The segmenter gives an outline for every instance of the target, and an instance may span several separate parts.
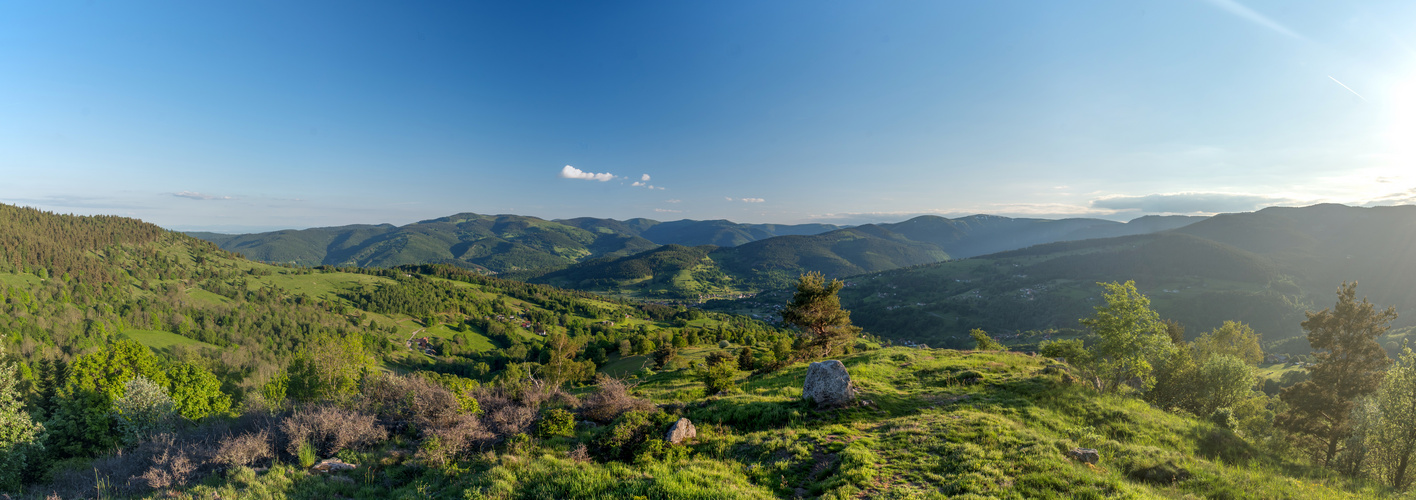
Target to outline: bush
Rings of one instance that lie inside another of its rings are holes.
[[[650,401],[629,395],[623,382],[610,376],[601,374],[597,376],[598,389],[585,398],[579,410],[584,418],[601,423],[608,423],[613,421],[624,413],[631,411],[648,411],[654,409],[654,405]]]
[[[607,460],[618,460],[632,463],[643,451],[649,440],[659,440],[662,447],[662,437],[658,435],[676,418],[656,409],[654,412],[636,410],[627,412],[615,420],[613,424],[601,430],[594,440],[597,454]]]
[[[342,449],[362,447],[383,440],[388,436],[386,430],[377,423],[374,416],[360,413],[332,406],[319,406],[312,409],[296,412],[281,423],[281,428],[285,432],[288,443],[287,449],[289,453],[298,455],[301,451],[302,446],[309,445],[313,450],[326,456],[331,456]]]
[[[1008,350],[1005,346],[988,336],[985,331],[978,329],[974,329],[969,332],[975,343],[975,349],[982,351],[999,351]]]
[[[379,375],[368,378],[364,384],[362,404],[364,410],[377,416],[382,424],[396,432],[422,428],[443,427],[451,424],[462,409],[463,404],[451,391],[422,377],[410,377],[391,375]]]
[[[174,402],[165,389],[142,376],[137,376],[126,383],[124,395],[113,402],[112,415],[116,422],[121,439],[130,446],[143,442],[157,434],[172,431],[176,414]]]
[[[263,429],[257,432],[242,434],[238,436],[229,436],[221,440],[214,461],[229,466],[248,466],[263,460],[273,458],[272,448],[268,432]]]
[[[574,435],[574,418],[573,414],[566,410],[557,408],[544,412],[538,426],[538,436],[545,438],[557,436],[570,436]]]
[[[733,379],[736,374],[736,370],[732,363],[725,359],[718,359],[705,368],[699,368],[695,370],[695,376],[705,387],[706,394],[711,395],[717,394],[731,390],[735,387]]]

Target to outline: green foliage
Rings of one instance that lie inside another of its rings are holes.
[[[1284,390],[1280,397],[1291,409],[1277,417],[1276,423],[1294,435],[1314,438],[1322,449],[1317,452],[1325,464],[1331,464],[1342,443],[1351,431],[1349,419],[1358,399],[1373,393],[1378,389],[1389,361],[1386,351],[1376,342],[1376,338],[1385,333],[1397,315],[1393,308],[1378,312],[1373,304],[1364,299],[1356,301],[1356,282],[1343,284],[1338,291],[1338,300],[1334,308],[1307,313],[1308,319],[1302,325],[1315,352],[1316,364],[1309,369],[1312,378]]]
[[[593,440],[597,454],[608,460],[617,460],[625,462],[632,462],[645,451],[651,441],[658,441],[661,448],[663,439],[662,433],[666,431],[668,426],[676,418],[661,411],[648,411],[632,410],[621,415],[610,425],[600,430]]]
[[[176,405],[163,387],[139,375],[126,384],[124,394],[113,402],[112,414],[117,426],[117,431],[121,441],[130,446],[139,444],[158,434],[173,431],[176,415]]]
[[[710,360],[706,365],[695,368],[694,375],[697,380],[703,384],[707,395],[713,395],[729,391],[735,388],[734,379],[738,373],[733,362],[727,356]]]
[[[70,366],[69,375],[62,394],[69,395],[84,391],[91,391],[105,396],[111,400],[122,396],[128,382],[139,376],[161,386],[168,384],[168,377],[151,350],[134,340],[125,339],[114,342],[95,352],[78,357]]]
[[[980,329],[974,329],[969,332],[975,343],[975,350],[996,351],[1007,350],[1006,346],[996,341],[987,335],[987,333]]]
[[[302,468],[306,468],[307,469],[314,465],[319,459],[315,446],[307,442],[299,445],[296,453],[298,462]]]
[[[849,311],[841,309],[838,293],[844,286],[844,282],[833,279],[828,283],[821,272],[810,272],[800,276],[793,299],[780,313],[785,323],[801,328],[809,337],[805,353],[807,358],[828,356],[838,349],[849,344],[861,330],[851,324]]]
[[[739,355],[737,361],[737,366],[739,370],[746,371],[751,371],[756,369],[756,361],[753,355],[752,349],[749,347],[743,347],[739,349]]]
[[[561,436],[573,436],[575,424],[573,414],[565,409],[556,408],[542,412],[541,418],[537,425],[537,433],[539,437],[546,438]]]
[[[1107,305],[1095,307],[1094,315],[1080,321],[1097,336],[1097,343],[1091,347],[1093,361],[1091,368],[1096,375],[1098,389],[1115,392],[1131,381],[1138,381],[1141,387],[1147,389],[1154,385],[1153,362],[1167,356],[1173,348],[1159,315],[1149,307],[1151,301],[1136,290],[1134,282],[1128,281],[1124,283],[1098,283],[1107,291],[1103,294]]]
[[[225,414],[230,411],[231,397],[221,392],[221,383],[211,372],[200,366],[184,362],[176,364],[168,369],[169,379],[168,389],[178,414],[189,420],[199,420],[208,416]]]
[[[1374,458],[1375,475],[1394,488],[1405,491],[1412,483],[1410,467],[1413,456],[1416,452],[1416,354],[1408,346],[1404,346],[1396,363],[1388,370],[1380,387],[1374,396],[1374,416],[1367,444]]]
[[[17,378],[13,365],[6,361],[4,336],[0,336],[0,492],[18,492],[22,473],[43,454],[44,448],[41,442],[45,430],[43,426],[32,421],[29,415],[23,411],[19,393],[17,389]]]
[[[1234,321],[1225,321],[1220,327],[1197,338],[1193,344],[1198,359],[1205,360],[1217,355],[1228,355],[1236,357],[1249,365],[1256,365],[1263,360],[1263,353],[1260,347],[1261,336],[1245,323]]]
[[[1048,358],[1060,359],[1075,366],[1083,367],[1090,366],[1092,359],[1092,353],[1086,349],[1084,341],[1080,339],[1061,339],[1041,342],[1039,346],[1039,354]]]
[[[361,337],[353,335],[337,336],[326,335],[319,337],[302,347],[291,362],[287,371],[289,378],[289,396],[299,401],[311,401],[325,399],[340,400],[353,396],[357,391],[358,380],[372,368],[372,360],[364,345]]]

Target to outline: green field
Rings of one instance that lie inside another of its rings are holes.
[[[43,281],[39,277],[32,274],[20,274],[0,273],[0,285],[11,286],[22,288],[32,288]]]
[[[124,330],[122,335],[133,339],[153,349],[165,349],[177,345],[195,347],[218,348],[217,346],[164,331],[133,329]]]
[[[294,294],[304,294],[314,298],[333,301],[339,300],[338,292],[358,288],[364,285],[371,285],[392,284],[392,280],[382,277],[358,274],[314,272],[310,274],[283,273],[257,277],[249,281],[251,289],[258,288],[265,284],[270,284]]]
[[[463,337],[471,342],[467,345],[477,352],[481,352],[496,349],[496,345],[489,339],[480,333],[471,330],[464,332],[459,332],[450,328],[444,324],[438,324],[433,327],[425,329],[419,336],[437,337],[449,340],[459,337]]]

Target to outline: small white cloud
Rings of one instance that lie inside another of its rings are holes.
[[[664,200],[668,203],[681,203],[682,200],[678,199],[671,199],[667,200]]]
[[[595,180],[603,182],[611,180],[616,177],[609,173],[592,173],[583,171],[570,165],[565,165],[558,175],[562,178],[573,179]]]
[[[735,198],[730,197],[725,197],[726,200],[730,202],[735,200],[733,199]]]
[[[641,181],[645,181],[646,182],[650,180],[650,175],[648,174],[642,174],[641,179]]]
[[[655,212],[664,213],[681,213],[684,211],[680,210],[667,209],[659,208],[655,208],[654,210]]]
[[[748,203],[762,203],[766,201],[762,198],[742,198],[741,201]]]
[[[182,192],[173,193],[173,196],[197,200],[230,200],[234,198],[228,196],[219,196],[209,195],[197,192],[187,191],[180,191]]]
[[[646,185],[642,182],[635,181],[637,182],[633,182],[631,185],[636,187],[640,186],[644,186]]]

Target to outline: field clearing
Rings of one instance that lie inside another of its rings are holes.
[[[4,273],[0,275],[0,285],[11,286],[22,288],[31,288],[39,284],[43,281],[39,277],[32,274],[16,274]]]
[[[327,300],[339,300],[338,292],[358,288],[364,285],[382,285],[395,283],[387,278],[360,274],[315,272],[310,274],[277,274],[266,276],[255,277],[249,281],[251,288],[258,288],[265,284],[270,284],[287,291],[291,293],[308,295],[312,297]]]
[[[173,333],[162,331],[134,329],[129,329],[122,332],[122,335],[137,341],[150,348],[156,350],[164,349],[178,345],[194,347],[203,347],[216,349],[220,347],[211,344],[181,336]]]
[[[231,300],[226,297],[220,295],[200,288],[191,288],[186,291],[187,296],[193,301],[201,304],[210,305],[222,305],[231,303]]]
[[[478,352],[490,351],[497,348],[495,344],[488,338],[480,333],[472,330],[461,332],[451,329],[447,324],[439,324],[435,326],[427,329],[420,335],[424,336],[441,338],[447,340],[451,340],[457,337],[467,338],[471,342],[466,346]]]

